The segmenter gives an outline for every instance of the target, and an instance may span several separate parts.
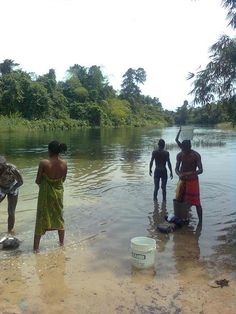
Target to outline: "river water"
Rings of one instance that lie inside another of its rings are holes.
[[[126,267],[130,262],[130,239],[136,236],[150,236],[157,240],[157,256],[155,271],[164,277],[168,272],[177,273],[183,272],[187,265],[199,265],[212,277],[225,272],[235,275],[236,265],[236,179],[236,132],[207,128],[194,128],[193,148],[201,154],[204,172],[199,176],[203,211],[203,225],[199,227],[195,208],[192,208],[192,217],[189,225],[169,235],[162,234],[156,231],[156,223],[163,221],[164,215],[173,213],[173,200],[178,179],[176,175],[167,183],[167,205],[161,203],[161,195],[158,195],[158,204],[153,203],[153,178],[149,176],[149,163],[154,146],[160,137],[165,139],[169,151],[173,169],[175,168],[176,154],[180,151],[174,140],[178,129],[173,127],[162,129],[95,129],[91,130],[50,132],[2,133],[0,139],[1,154],[5,155],[8,161],[16,165],[23,175],[24,183],[20,190],[19,200],[16,213],[16,235],[23,241],[19,250],[12,252],[1,252],[0,259],[6,260],[15,255],[31,255],[35,220],[38,188],[34,182],[39,161],[47,156],[47,143],[54,139],[68,144],[68,152],[64,157],[68,163],[68,175],[65,185],[64,212],[66,233],[66,247],[76,248],[86,246],[92,246],[97,261],[106,259],[107,263],[114,264],[118,267]],[[48,232],[41,240],[41,253],[49,253],[57,248],[57,232]],[[0,234],[6,230],[6,200],[0,204]]]

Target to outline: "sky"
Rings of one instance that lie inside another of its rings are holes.
[[[147,80],[141,88],[143,94],[159,98],[164,109],[173,110],[182,105],[184,100],[193,101],[189,93],[191,89],[191,82],[186,80],[188,72],[194,72],[200,65],[204,67],[209,60],[209,48],[223,34],[235,36],[232,29],[227,26],[226,13],[221,4],[221,0],[68,0],[0,0],[1,15],[0,22],[1,35],[0,62],[6,59],[11,59],[20,64],[21,69],[30,72],[34,72],[39,75],[47,73],[50,68],[56,69],[57,80],[65,80],[66,72],[70,66],[77,64],[87,67],[98,64],[110,83],[116,90],[120,90],[123,74],[130,68],[136,69],[142,66],[147,74]]]

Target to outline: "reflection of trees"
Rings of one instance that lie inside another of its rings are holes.
[[[141,134],[140,135],[141,130],[120,128],[122,129],[95,129],[84,131],[79,140],[76,140],[78,144],[77,148],[73,150],[73,166],[74,176],[81,182],[77,182],[84,184],[87,179],[88,183],[92,179],[90,184],[98,186],[112,178],[111,174],[115,172],[119,166],[119,162],[115,163],[114,159],[122,158],[125,162],[121,164],[121,170],[125,173],[137,173],[137,162],[141,157],[143,153],[143,146]],[[73,141],[73,145],[75,145],[74,140]]]
[[[47,145],[51,140],[56,139],[69,145],[70,135],[69,133],[59,131],[55,132],[51,132],[33,131],[35,132],[25,131],[18,132],[12,131],[14,132],[5,132],[1,134],[0,140],[1,154],[5,155],[7,159],[11,162],[15,164],[20,168],[25,168],[32,167],[32,165],[37,166],[40,159],[47,157]]]

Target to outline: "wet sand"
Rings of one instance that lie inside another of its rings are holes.
[[[50,314],[71,313],[157,313],[195,313],[234,314],[236,307],[236,292],[235,275],[232,271],[212,274],[208,272],[204,264],[198,260],[197,252],[191,254],[186,250],[182,250],[176,255],[174,264],[168,263],[160,249],[156,256],[155,267],[145,270],[136,270],[131,266],[130,253],[128,249],[124,255],[115,255],[115,248],[111,246],[104,247],[105,237],[101,235],[81,242],[68,245],[63,248],[43,249],[40,254],[26,253],[20,251],[12,252],[1,260],[0,297],[0,313]],[[214,283],[216,279],[229,279],[229,286],[221,288]]]

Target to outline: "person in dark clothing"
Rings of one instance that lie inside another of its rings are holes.
[[[170,176],[171,180],[173,178],[172,167],[170,160],[170,157],[169,152],[164,149],[165,147],[165,141],[161,138],[158,143],[158,149],[154,150],[152,154],[151,160],[149,166],[149,173],[151,177],[152,175],[152,168],[154,160],[155,160],[155,165],[156,167],[154,173],[154,188],[153,199],[157,201],[157,196],[159,188],[160,182],[161,179],[161,184],[163,199],[164,203],[166,200],[166,188],[168,176],[167,173],[166,164],[166,162],[170,171]]]

